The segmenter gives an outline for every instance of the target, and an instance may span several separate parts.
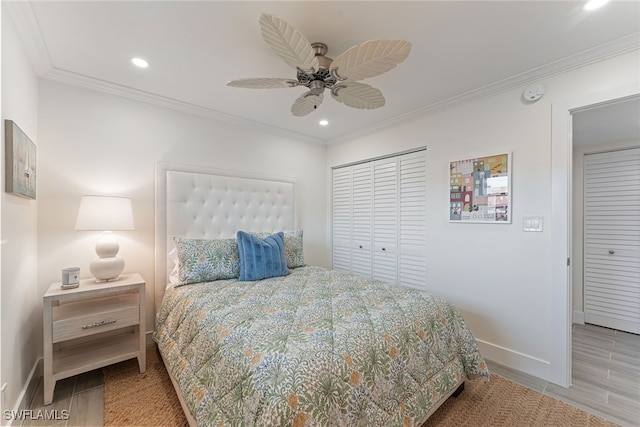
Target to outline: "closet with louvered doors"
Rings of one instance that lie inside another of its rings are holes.
[[[628,149],[585,155],[584,160],[584,302],[585,322],[639,334],[640,332],[640,147]]]
[[[423,289],[426,278],[426,151],[422,149],[416,151],[334,168],[333,173],[333,268],[392,283],[398,283]]]

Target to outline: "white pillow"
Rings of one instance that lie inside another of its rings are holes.
[[[169,279],[166,288],[168,288],[178,283],[179,283],[178,270],[179,272],[178,258],[177,249],[174,247],[168,254],[168,259],[173,265],[173,269],[169,275]]]

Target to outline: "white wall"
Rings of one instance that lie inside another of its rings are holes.
[[[37,359],[42,326],[38,322],[41,317],[37,281],[37,217],[38,201],[20,197],[5,192],[4,119],[13,120],[34,143],[38,144],[37,106],[38,102],[38,79],[31,67],[8,13],[3,9],[2,18],[2,138],[0,164],[2,181],[0,193],[2,243],[1,260],[1,331],[2,337],[0,383],[7,384],[4,394],[4,409],[14,409],[30,373]],[[40,153],[37,152],[38,168],[40,167]],[[41,189],[37,187],[37,200],[41,194]],[[38,179],[37,185],[42,181]]]
[[[596,153],[618,149],[640,146],[640,140],[628,140],[626,141],[612,141],[604,144],[584,145],[573,146],[573,162],[572,179],[573,191],[572,212],[573,216],[572,239],[573,251],[572,255],[573,263],[572,273],[573,291],[573,322],[584,323],[583,267],[583,232],[584,223],[583,219],[584,211],[584,154]]]
[[[550,253],[551,196],[551,103],[577,94],[606,89],[639,80],[639,55],[637,51],[540,81],[546,86],[546,94],[538,103],[526,104],[521,100],[523,87],[395,127],[355,141],[329,147],[327,157],[329,167],[426,145],[429,187],[427,217],[431,227],[428,238],[429,252],[427,256],[428,278],[425,289],[445,296],[458,306],[480,342],[482,351],[493,360],[546,379],[550,378],[550,329],[566,325],[550,325],[550,287],[565,285],[551,282]],[[512,225],[448,223],[448,166],[450,161],[504,152],[513,152],[512,201]],[[522,232],[522,216],[544,216],[545,230],[541,233]]]
[[[94,249],[98,234],[84,231],[73,231],[81,196],[87,194],[110,194],[131,197],[134,213],[135,231],[117,233],[120,243],[120,256],[126,261],[125,272],[139,272],[147,282],[147,331],[153,329],[154,231],[154,183],[156,161],[165,161],[238,171],[249,171],[260,174],[296,178],[298,186],[298,227],[304,229],[305,259],[309,263],[328,266],[326,251],[326,194],[325,147],[291,140],[235,127],[203,118],[69,85],[44,80],[40,82],[39,138],[39,220],[38,225],[39,247],[39,295],[43,294],[52,282],[59,281],[61,267],[80,266],[82,278],[91,277],[88,265],[96,257]]]

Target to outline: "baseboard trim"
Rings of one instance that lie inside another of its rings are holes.
[[[43,365],[44,363],[43,358],[38,358],[34,364],[30,372],[26,382],[18,397],[15,407],[13,409],[14,413],[18,413],[29,409],[38,388],[38,384],[43,375]],[[7,424],[3,425],[10,426],[17,426],[22,425],[23,420],[17,419],[13,419],[11,420],[4,420]]]
[[[501,346],[477,339],[478,346],[483,356],[487,359],[505,366],[531,375],[549,381],[551,365],[549,361],[544,360],[509,349]]]
[[[585,323],[585,313],[581,311],[573,311],[572,319],[572,323],[583,324]]]
[[[148,331],[145,333],[146,339],[146,344],[147,346],[153,344],[155,344],[155,342],[153,339],[153,331]]]

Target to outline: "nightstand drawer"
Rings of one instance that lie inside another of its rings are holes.
[[[140,312],[138,306],[133,306],[111,311],[58,320],[53,322],[52,328],[53,343],[86,336],[134,325],[140,324]]]

